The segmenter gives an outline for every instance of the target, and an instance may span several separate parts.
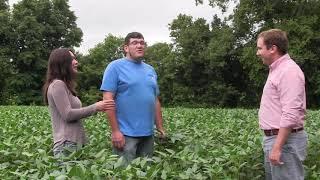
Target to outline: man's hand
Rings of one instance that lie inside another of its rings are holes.
[[[277,136],[274,143],[271,151],[269,155],[269,159],[273,166],[274,164],[275,166],[284,164],[284,163],[280,161],[281,153],[282,148],[286,141],[287,141],[288,137],[291,132],[291,128],[280,128]]]
[[[163,139],[167,137],[166,136],[164,129],[157,129],[157,130],[159,133],[159,138]]]
[[[120,131],[115,131],[113,132],[112,133],[112,143],[114,147],[120,150],[123,150],[123,148],[125,144],[125,139],[123,135]]]
[[[284,164],[284,163],[280,161],[281,153],[281,149],[276,147],[273,147],[270,154],[269,155],[269,159],[272,165],[276,166]]]

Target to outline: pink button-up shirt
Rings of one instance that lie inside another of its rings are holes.
[[[297,128],[303,127],[305,118],[306,108],[305,81],[304,75],[302,71],[298,65],[292,60],[288,54],[286,54],[274,62],[269,66],[269,75],[264,87],[260,105],[259,114],[259,122],[260,128],[264,130],[271,129],[288,128],[288,127],[296,129]]]

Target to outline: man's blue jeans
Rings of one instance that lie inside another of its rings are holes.
[[[126,166],[134,159],[138,157],[152,157],[154,148],[154,138],[153,136],[135,137],[124,136],[125,138],[125,145],[122,151],[114,147],[113,148],[113,152],[118,155],[124,158],[125,161],[124,164]]]

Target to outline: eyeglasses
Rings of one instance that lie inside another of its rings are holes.
[[[135,46],[139,44],[142,46],[145,46],[146,44],[146,42],[142,40],[143,41],[133,41],[128,44],[131,45]]]

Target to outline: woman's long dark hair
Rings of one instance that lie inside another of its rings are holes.
[[[57,79],[62,80],[73,95],[76,96],[75,85],[75,74],[72,69],[72,62],[73,58],[69,52],[73,52],[70,49],[66,48],[57,48],[59,49],[54,49],[51,53],[49,58],[47,71],[46,75],[46,79],[45,83],[43,87],[43,92],[44,100],[45,104],[48,104],[47,94],[49,85],[51,84],[53,80]]]

